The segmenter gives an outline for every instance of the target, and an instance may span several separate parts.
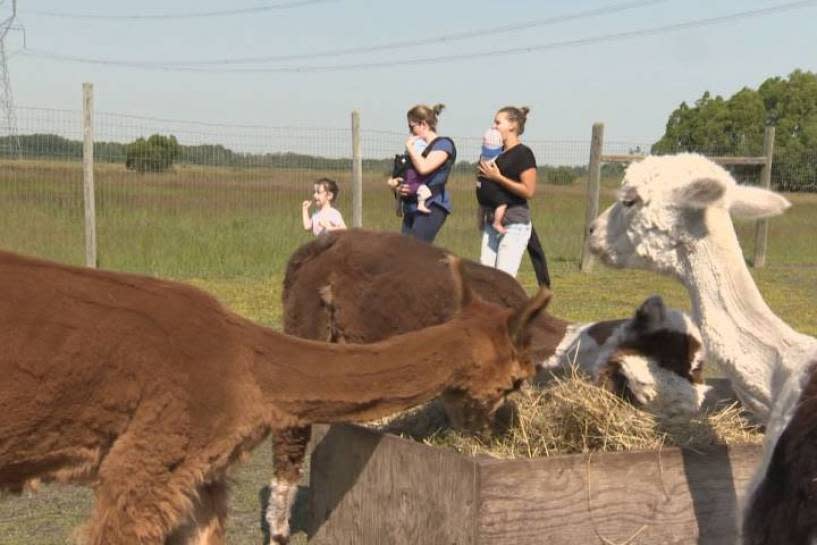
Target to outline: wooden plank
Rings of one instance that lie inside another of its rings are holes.
[[[760,176],[760,187],[766,189],[770,189],[773,154],[774,149],[775,127],[766,127],[764,135],[764,141],[763,145],[765,160]],[[762,219],[757,221],[756,225],[755,252],[752,265],[756,268],[761,268],[765,266],[767,249],[768,225],[768,219]]]
[[[736,165],[761,166],[765,165],[767,161],[766,157],[741,157],[719,156],[707,157],[713,161],[721,165]],[[641,160],[647,156],[643,155],[619,155],[613,154],[611,155],[601,155],[601,161],[605,162],[628,163]]]
[[[708,157],[713,161],[719,164],[724,165],[763,166],[766,162],[766,157],[719,157]]]
[[[603,162],[626,163],[638,161],[646,157],[646,155],[637,155],[627,154],[623,155],[615,154],[610,155],[602,155],[601,160]]]
[[[603,145],[604,123],[595,123],[592,128],[591,145],[586,192],[586,209],[584,235],[579,269],[583,272],[591,272],[593,265],[593,257],[589,248],[589,228],[598,215],[600,181]]]
[[[92,83],[84,82],[83,87],[83,153],[82,157],[85,239],[85,263],[87,267],[97,268],[97,246],[96,237],[95,214],[94,163],[94,129],[93,114],[94,110],[93,99],[93,87]]]
[[[703,455],[677,449],[668,449],[660,452],[616,453],[564,456],[533,460],[507,461],[480,461],[479,543],[518,545],[583,545],[601,543],[718,545],[735,542],[739,501],[760,457],[760,447],[751,446],[731,449],[719,448]]]
[[[352,189],[352,227],[359,228],[363,226],[363,195],[362,156],[360,140],[360,113],[356,110],[351,113],[352,145],[352,171],[351,175]]]
[[[475,461],[451,451],[432,447],[354,426],[333,425],[315,449],[311,459],[312,520],[309,526],[310,543],[320,544],[395,545],[439,544],[475,545],[477,468]]]

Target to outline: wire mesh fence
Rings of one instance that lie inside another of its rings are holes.
[[[351,224],[352,133],[349,127],[321,128],[210,124],[96,112],[94,122],[94,167],[98,253],[100,267],[178,277],[237,276],[261,277],[280,273],[290,253],[313,235],[302,228],[301,211],[303,201],[311,199],[314,181],[324,176],[336,180],[341,188],[336,207]],[[0,156],[0,247],[73,264],[84,263],[82,140],[82,112],[39,108],[17,108],[20,151]],[[580,256],[584,225],[585,183],[590,146],[588,141],[526,141],[538,159],[540,187],[531,203],[533,221],[551,261],[576,262]],[[380,230],[399,230],[401,219],[395,214],[394,197],[385,185],[395,154],[404,151],[406,133],[364,130],[360,134],[363,163],[363,226]],[[466,257],[477,258],[481,238],[476,226],[475,170],[482,139],[454,135],[459,159],[447,185],[454,207],[436,242]],[[602,170],[602,208],[611,202],[624,165],[605,164]],[[643,153],[650,150],[649,142],[606,142],[605,154]],[[774,252],[774,231],[770,240],[770,263],[774,260],[812,262],[811,253]],[[735,173],[743,181],[752,183],[759,169],[745,169]],[[795,214],[791,221],[797,226],[808,219]],[[748,239],[751,226],[743,228]]]

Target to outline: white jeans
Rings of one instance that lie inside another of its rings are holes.
[[[494,229],[492,225],[486,223],[483,229],[481,252],[480,260],[481,264],[499,269],[515,277],[517,273],[531,234],[532,224],[513,223],[506,226],[507,232],[503,235]]]

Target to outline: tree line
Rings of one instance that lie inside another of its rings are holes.
[[[322,169],[351,168],[351,158],[329,158],[297,153],[277,153],[255,154],[235,152],[221,145],[180,145],[174,135],[167,136],[155,134],[145,138],[139,138],[132,143],[94,142],[94,159],[102,162],[125,163],[129,169],[144,171],[162,171],[177,163],[233,167],[317,168]],[[30,134],[18,136],[20,153],[25,158],[40,158],[81,159],[83,145],[81,141],[68,139],[54,134]],[[7,156],[17,156],[9,136],[0,139],[0,154]],[[386,164],[384,160],[375,162]]]
[[[683,103],[670,114],[664,136],[652,146],[652,153],[672,153],[684,151],[694,151],[712,155],[762,156],[764,126],[776,127],[773,159],[772,182],[776,189],[791,191],[817,191],[817,73],[796,70],[786,78],[774,77],[766,79],[756,90],[745,87],[727,99],[706,92],[691,106]],[[740,175],[746,172],[746,167],[736,170]]]
[[[128,169],[144,172],[159,172],[168,170],[174,163],[245,168],[274,168],[336,170],[350,170],[352,165],[351,158],[331,158],[289,152],[257,154],[235,152],[221,145],[180,145],[174,135],[166,136],[155,134],[145,138],[139,138],[132,143],[94,142],[94,157],[96,161],[119,163],[124,163]],[[82,141],[73,140],[52,134],[31,134],[18,136],[22,156],[29,158],[70,159],[82,159]],[[543,166],[538,167],[540,178],[546,182],[561,185],[568,185],[587,174],[587,168],[583,166]],[[382,172],[385,176],[391,171],[393,159],[385,159],[363,159],[363,169],[372,172]],[[471,174],[476,172],[477,162],[459,161],[454,168],[456,173]],[[11,151],[9,137],[0,138],[0,155],[15,156]],[[616,165],[605,165],[605,175],[612,176],[619,174]]]

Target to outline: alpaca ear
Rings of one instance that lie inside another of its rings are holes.
[[[464,266],[460,258],[449,253],[445,259],[449,266],[452,275],[453,297],[456,307],[456,312],[459,312],[473,301],[474,297],[469,285],[465,279],[464,270]]]
[[[530,324],[548,305],[552,297],[552,293],[547,287],[543,286],[539,289],[536,295],[529,299],[523,307],[515,311],[508,319],[508,330],[515,347],[520,350],[525,350],[529,342],[529,336],[527,330]]]
[[[726,185],[721,179],[705,177],[696,179],[680,188],[675,191],[674,200],[682,207],[697,209],[702,209],[709,206],[723,197],[726,191]]]
[[[634,327],[639,331],[647,332],[657,330],[666,320],[666,307],[661,297],[657,295],[654,295],[645,300],[637,309],[634,316]]]
[[[780,195],[766,189],[748,186],[737,186],[732,193],[732,201],[729,209],[733,217],[745,219],[760,219],[780,215],[791,206],[790,202]]]

